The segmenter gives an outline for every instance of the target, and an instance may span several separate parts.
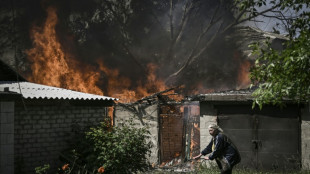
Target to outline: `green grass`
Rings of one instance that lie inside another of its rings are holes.
[[[194,170],[190,172],[180,172],[172,171],[161,169],[155,169],[151,171],[145,172],[143,173],[152,174],[216,174],[220,173],[220,172],[217,166],[214,166],[214,165],[210,167],[209,168],[204,165],[200,165],[195,167],[195,170]],[[233,169],[233,174],[310,174],[310,170],[306,171],[301,170],[299,171],[283,171],[279,172],[265,171],[260,171],[249,169],[245,169],[235,168],[237,169]]]
[[[202,169],[204,170],[200,170],[189,172],[183,172],[165,171],[160,171],[156,170],[147,172],[143,172],[149,174],[216,174],[220,173],[219,169]],[[234,169],[232,173],[235,174],[310,174],[310,171],[306,171],[288,172],[264,172],[249,170],[238,169]]]

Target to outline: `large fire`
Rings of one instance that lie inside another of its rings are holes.
[[[37,83],[74,90],[82,92],[109,96],[121,99],[120,101],[125,103],[135,101],[144,97],[160,91],[168,89],[163,80],[157,78],[155,73],[157,66],[153,64],[148,64],[147,67],[148,72],[147,77],[144,82],[134,82],[140,84],[133,90],[129,90],[131,83],[131,79],[120,75],[119,70],[108,68],[103,62],[102,58],[97,58],[97,65],[86,65],[78,61],[71,52],[64,50],[59,40],[55,29],[58,19],[56,9],[50,6],[47,10],[47,18],[43,26],[34,26],[31,30],[34,47],[26,51],[28,57],[31,62],[31,67],[32,73],[27,77],[31,81]],[[246,87],[250,84],[249,73],[250,62],[241,60],[239,55],[235,55],[234,57],[236,61],[241,62],[238,77],[238,84],[237,89]],[[198,83],[195,88],[193,88],[192,94],[203,93],[209,93],[214,91],[214,89],[206,89],[202,83]],[[102,84],[102,77],[106,78],[105,83],[107,84]],[[105,88],[104,93],[100,86]],[[169,96],[173,96],[173,91],[169,91],[172,95]]]
[[[118,70],[107,68],[99,57],[97,61],[99,68],[89,65],[82,64],[75,59],[73,55],[63,49],[57,37],[55,28],[58,20],[55,8],[51,7],[47,9],[47,18],[43,27],[34,26],[32,30],[32,35],[34,46],[35,47],[27,51],[28,57],[32,64],[31,65],[32,74],[28,78],[30,81],[51,86],[60,87],[87,93],[91,93],[100,95],[104,95],[103,90],[98,87],[101,78],[100,74],[104,73],[106,78],[108,78],[106,86],[108,92],[105,95],[121,99],[121,102],[130,102],[143,97],[150,95],[150,91],[160,91],[166,89],[166,87],[163,81],[156,78],[155,74],[156,66],[151,64],[148,65],[148,71],[147,83],[142,84],[134,91],[128,90],[131,83],[130,79],[120,76]]]
[[[95,85],[99,78],[100,73],[93,70],[92,71],[92,67],[87,67],[79,65],[79,62],[75,61],[70,54],[63,51],[61,45],[57,39],[55,27],[57,23],[57,17],[55,8],[48,8],[47,11],[48,15],[43,28],[38,27],[34,27],[32,31],[32,36],[34,44],[34,48],[27,51],[28,57],[32,63],[31,67],[32,71],[32,75],[27,78],[31,81],[42,84],[53,86],[66,88],[78,91],[91,93],[98,94],[102,95],[104,93]],[[77,67],[85,67],[84,71],[77,70]]]

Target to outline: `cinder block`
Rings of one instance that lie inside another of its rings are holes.
[[[50,117],[50,115],[43,114],[39,114],[42,115],[41,118],[41,119],[46,120],[52,119]]]
[[[56,122],[57,121],[53,119],[49,119],[48,122],[50,124],[55,124]]]
[[[73,111],[72,109],[72,113],[76,114],[80,114],[82,112],[78,109],[74,109]]]
[[[52,124],[52,128],[59,128],[60,126],[60,124]]]
[[[48,129],[51,128],[51,125],[47,124],[45,124],[42,126],[44,129]]]
[[[33,119],[31,118],[31,115],[28,114],[27,113],[21,112],[21,113],[19,113],[18,115],[22,115],[24,120],[30,120],[30,119]],[[16,115],[17,115],[17,114]]]
[[[36,130],[35,129],[31,129],[26,132],[29,134],[35,134],[36,132]]]
[[[89,109],[84,109],[80,111],[82,112],[81,113],[85,114],[90,112],[87,110]]]
[[[28,124],[26,125],[25,126],[24,124],[23,129],[28,130],[28,129],[32,129],[32,125]]]
[[[57,123],[64,123],[64,120],[63,119],[59,119],[58,118]]]
[[[71,114],[66,114],[66,117],[71,119],[76,117],[74,116],[76,115],[69,113]]]
[[[47,112],[44,110],[39,110],[37,113],[40,115],[47,115]]]
[[[18,133],[21,134],[26,134],[27,132],[27,130],[21,129],[23,130],[18,130]]]
[[[42,125],[40,124],[37,124],[33,125],[33,128],[36,129],[41,129],[42,127]]]
[[[38,134],[45,133],[47,131],[44,129],[37,129],[36,131]]]

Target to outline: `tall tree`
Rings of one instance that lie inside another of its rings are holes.
[[[2,58],[4,53],[9,53],[9,58],[11,62],[14,66],[15,59],[17,60],[16,65],[21,68],[24,61],[25,55],[23,52],[30,44],[29,35],[29,29],[35,20],[33,18],[38,18],[38,14],[42,11],[39,0],[32,1],[18,0],[20,1],[10,0],[4,0],[0,2],[0,55]],[[33,8],[38,10],[30,10]]]
[[[45,7],[52,5],[57,7],[57,13],[59,21],[57,25],[57,33],[64,48],[75,52],[75,57],[86,63],[96,63],[97,58],[103,59],[109,67],[118,69],[120,74],[132,79],[130,87],[134,88],[142,81],[147,79],[145,75],[149,70],[146,66],[150,63],[156,64],[158,68],[156,73],[161,78],[165,80],[168,85],[185,85],[196,87],[201,85],[210,89],[224,89],[235,88],[238,76],[239,62],[247,57],[235,58],[239,51],[235,41],[228,38],[235,30],[235,26],[246,24],[250,21],[258,21],[257,17],[284,18],[283,23],[292,21],[286,16],[281,16],[282,6],[278,0],[271,5],[266,4],[264,0],[221,0],[217,1],[211,0],[151,0],[147,1],[133,0],[118,1],[114,0],[99,1],[95,0],[40,1],[40,0],[30,2],[21,0],[15,3],[16,18],[16,32],[19,36],[28,37],[30,28],[34,22],[39,27],[46,16]],[[30,39],[26,37],[24,46],[19,48],[21,55],[26,48],[31,47]],[[8,9],[13,1],[6,0],[2,10]],[[67,42],[74,37],[75,50],[71,48],[72,43]],[[11,24],[4,21],[1,27]]]
[[[112,51],[107,51],[114,56],[114,62],[122,57],[122,61],[128,62],[132,62],[140,69],[139,73],[146,72],[145,68],[147,63],[151,62],[159,65],[159,75],[166,80],[167,84],[180,84],[186,81],[195,84],[191,79],[192,76],[198,77],[203,76],[198,81],[204,81],[212,88],[216,87],[212,79],[219,79],[220,77],[228,84],[233,84],[234,78],[233,73],[223,67],[230,67],[233,62],[233,50],[238,48],[227,48],[234,47],[233,41],[227,45],[225,37],[234,31],[234,26],[245,23],[272,12],[274,13],[269,17],[278,17],[278,15],[274,14],[276,10],[280,11],[281,6],[280,2],[276,2],[271,6],[266,6],[265,1],[239,0],[233,1],[179,0],[135,1],[137,0],[115,1],[112,0],[108,1],[94,1],[92,9],[87,11],[87,13],[82,13],[81,9],[77,9],[75,15],[69,22],[73,31],[80,35],[84,44],[99,38],[108,40],[104,46]],[[198,67],[201,71],[208,71],[208,76],[194,74]],[[219,50],[225,50],[226,55],[222,53],[218,54]],[[219,74],[216,78],[209,78],[215,74]],[[223,60],[214,66],[218,60]],[[96,32],[96,37],[92,36]]]

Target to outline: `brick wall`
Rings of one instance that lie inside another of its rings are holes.
[[[15,114],[15,137],[14,141],[15,147],[15,171],[23,173],[34,173],[35,167],[42,166],[45,164],[50,164],[52,170],[55,170],[63,165],[59,160],[60,152],[68,146],[67,142],[70,140],[72,132],[72,123],[78,123],[83,126],[90,122],[97,123],[103,120],[107,113],[105,107],[101,106],[74,106],[66,105],[64,106],[27,106],[26,109],[22,106],[16,107]]]

